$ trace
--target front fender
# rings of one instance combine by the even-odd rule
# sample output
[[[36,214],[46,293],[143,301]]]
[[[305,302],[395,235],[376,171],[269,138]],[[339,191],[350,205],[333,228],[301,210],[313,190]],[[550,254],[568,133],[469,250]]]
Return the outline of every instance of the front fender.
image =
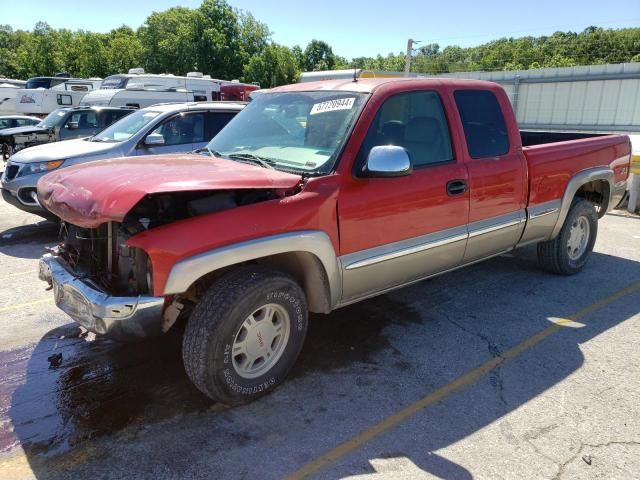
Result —
[[[171,295],[185,292],[196,281],[207,274],[229,266],[276,255],[292,252],[302,252],[311,254],[318,258],[324,268],[330,289],[331,305],[336,305],[339,300],[341,289],[341,275],[336,254],[330,238],[325,232],[314,230],[307,230],[280,234],[246,241],[231,245],[218,248],[186,258],[176,263],[170,271],[164,290],[164,295]]]

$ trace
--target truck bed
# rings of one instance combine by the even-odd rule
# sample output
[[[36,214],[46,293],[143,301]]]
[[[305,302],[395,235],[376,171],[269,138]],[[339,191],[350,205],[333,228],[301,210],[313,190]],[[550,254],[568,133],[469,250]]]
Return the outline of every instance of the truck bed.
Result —
[[[566,189],[569,180],[579,172],[598,167],[604,167],[613,171],[614,188],[621,188],[623,193],[630,163],[631,145],[628,137],[623,135],[593,135],[578,133],[550,132],[520,132],[523,139],[523,149],[529,169],[529,205],[535,205],[561,198]]]
[[[531,146],[573,140],[591,138],[595,138],[609,135],[611,134],[599,133],[573,132],[555,131],[522,130],[521,129],[520,135],[523,146]]]

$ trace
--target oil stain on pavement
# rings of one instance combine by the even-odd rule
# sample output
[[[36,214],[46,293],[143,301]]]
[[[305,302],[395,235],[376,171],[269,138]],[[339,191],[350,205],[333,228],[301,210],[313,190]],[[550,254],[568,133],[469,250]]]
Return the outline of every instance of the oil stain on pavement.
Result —
[[[51,330],[36,346],[0,353],[0,451],[6,451],[19,444],[31,455],[64,453],[82,441],[118,431],[126,426],[157,421],[210,407],[210,402],[194,388],[186,376],[181,363],[180,346],[181,340],[178,332],[145,342],[130,344],[117,344],[105,339],[89,340],[81,336],[81,330],[73,324]]]
[[[187,414],[212,410],[211,402],[192,385],[184,372],[181,353],[182,328],[178,327],[164,336],[139,343],[122,344],[101,338],[95,339],[72,323],[50,331],[36,345],[0,353],[0,452],[5,452],[20,444],[29,456],[51,457],[68,452],[84,441],[118,432],[129,426],[139,427]],[[311,316],[308,336],[301,355],[290,377],[301,377],[310,372],[344,367],[355,362],[373,364],[375,353],[390,346],[382,330],[392,324],[404,325],[422,321],[417,311],[389,296],[383,296],[335,311],[330,316]]]

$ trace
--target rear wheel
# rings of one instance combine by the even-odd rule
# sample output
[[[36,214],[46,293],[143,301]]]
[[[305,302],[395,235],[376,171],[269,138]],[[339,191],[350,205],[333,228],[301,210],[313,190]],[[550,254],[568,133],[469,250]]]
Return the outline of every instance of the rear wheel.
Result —
[[[566,275],[571,275],[580,271],[588,261],[594,246],[597,234],[598,220],[594,205],[586,199],[576,198],[573,202],[558,236],[553,240],[538,243],[538,261],[540,266],[549,272]]]
[[[258,267],[243,267],[224,276],[211,286],[193,312],[187,324],[183,341],[183,359],[187,375],[199,389],[213,400],[232,405],[249,402],[267,393],[282,382],[298,357],[306,336],[308,317],[304,293],[296,282],[284,273]]]

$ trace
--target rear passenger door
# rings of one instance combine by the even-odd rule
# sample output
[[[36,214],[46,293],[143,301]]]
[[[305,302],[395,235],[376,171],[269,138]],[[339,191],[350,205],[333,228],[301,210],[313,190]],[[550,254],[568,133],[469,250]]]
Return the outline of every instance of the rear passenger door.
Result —
[[[469,238],[464,258],[465,263],[506,251],[517,244],[524,228],[526,216],[527,174],[527,164],[518,139],[517,125],[514,116],[508,108],[508,99],[501,93],[488,90],[466,89],[458,89],[453,94],[463,128],[466,145],[465,155],[469,177],[470,203],[469,222]],[[505,120],[505,112],[509,116]]]
[[[464,161],[457,156],[451,140],[449,121],[438,91],[425,90],[401,93],[388,97],[379,109],[359,150],[352,178],[345,178],[338,201],[338,209],[340,232],[341,263],[343,267],[343,302],[348,302],[455,267],[462,261],[466,244],[469,197],[465,187],[467,175]],[[392,178],[368,178],[359,176],[371,148],[379,145],[396,145],[406,148],[413,165],[413,171],[410,175]]]
[[[132,112],[134,110],[128,110],[124,109],[122,110],[102,110],[98,111],[98,115],[97,126],[99,131],[103,130],[120,119]]]

